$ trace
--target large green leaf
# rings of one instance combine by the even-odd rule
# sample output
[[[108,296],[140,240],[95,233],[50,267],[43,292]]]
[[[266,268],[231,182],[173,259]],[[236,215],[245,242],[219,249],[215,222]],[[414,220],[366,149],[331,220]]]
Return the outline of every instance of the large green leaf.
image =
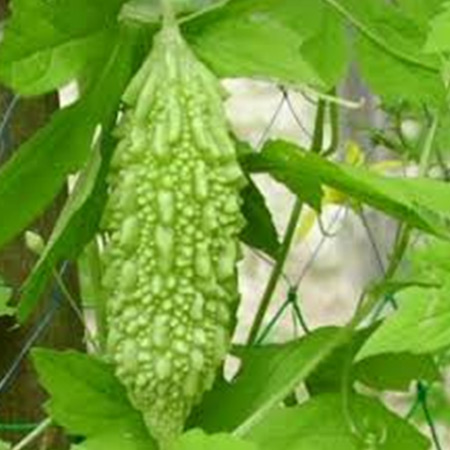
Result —
[[[374,329],[374,327],[364,328],[353,335],[350,341],[334,349],[308,376],[305,383],[310,395],[314,396],[332,392],[340,392],[344,384],[345,371],[351,363],[354,356]],[[353,372],[350,370],[347,382],[350,385],[354,381]]]
[[[207,435],[201,430],[195,429],[189,431],[181,436],[179,440],[172,446],[170,450],[256,450],[259,448],[253,443],[244,441],[229,434],[221,433],[223,434]]]
[[[399,309],[386,319],[382,325],[367,341],[357,356],[357,360],[361,360],[370,356],[387,353],[409,352],[413,354],[421,354],[434,352],[450,347],[450,303],[447,298],[450,287],[447,283],[441,288],[427,289],[416,287],[405,290],[396,297]]]
[[[311,2],[307,0],[289,0],[281,2],[272,0],[174,0],[173,4],[178,11],[184,13],[195,10],[194,19],[183,27],[188,40],[194,45],[198,53],[219,75],[228,77],[253,76],[278,80],[280,82],[309,83],[325,88],[331,88],[344,76],[349,60],[346,35],[341,18],[330,8],[319,2]],[[123,16],[154,24],[159,19],[161,6],[158,1],[138,0],[131,0],[123,6]]]
[[[36,135],[19,148],[16,153],[0,170],[0,217],[0,248],[27,226],[52,200],[63,186],[68,174],[75,172],[81,168],[89,156],[94,133],[98,124],[108,125],[112,114],[118,109],[121,95],[132,73],[131,55],[133,55],[137,41],[136,31],[124,27],[120,37],[116,40],[114,49],[107,63],[97,77],[89,92],[77,103],[56,113],[50,123],[36,133]]]
[[[449,225],[450,221],[450,184],[428,179],[416,179],[390,178],[376,174],[365,169],[331,162],[313,153],[306,152],[293,144],[282,141],[271,141],[266,145],[261,153],[248,155],[245,160],[245,165],[250,172],[268,172],[277,180],[285,184],[294,193],[317,209],[320,202],[320,185],[324,184],[334,188],[362,203],[365,203],[413,226],[428,232],[448,238],[450,237]]]
[[[50,123],[40,130],[28,141],[19,148],[15,154],[0,170],[0,214],[2,218],[0,222],[0,247],[6,243],[27,226],[50,202],[62,187],[68,174],[77,170],[88,153],[94,130],[95,124],[86,121],[87,101],[83,101],[73,106],[56,112]]]
[[[415,428],[399,417],[390,412],[377,400],[359,396],[350,397],[347,402],[338,394],[326,394],[315,398],[299,406],[274,410],[261,422],[247,433],[246,438],[257,443],[261,450],[355,450],[370,448],[375,448],[379,450],[426,450],[430,447],[428,440],[418,432]]]
[[[397,7],[390,3],[377,0],[321,0],[338,12],[361,33],[384,51],[397,59],[433,72],[438,72],[440,65],[439,59],[422,53],[422,47],[426,38],[424,30],[406,15]]]
[[[307,60],[302,54],[301,45],[321,31],[322,19],[324,8],[322,4],[305,0],[236,0],[231,0],[223,7],[185,25],[184,33],[196,52],[221,77],[236,77],[243,76],[267,78],[284,82],[312,84],[322,88],[329,88],[316,69]],[[342,40],[337,40],[333,45],[339,45]]]
[[[420,380],[432,383],[441,379],[439,370],[432,357],[428,355],[415,355],[405,352],[403,353],[387,353],[366,358],[356,363],[352,370],[353,377],[366,385],[379,390],[402,391],[407,392],[411,389],[411,382]]]
[[[109,106],[109,109],[104,111],[103,130],[99,145],[100,149],[95,148],[86,166],[78,179],[76,186],[59,217],[44,251],[23,286],[19,306],[17,311],[19,320],[23,322],[28,318],[46,286],[49,277],[51,277],[56,266],[62,259],[75,259],[83,248],[95,235],[107,195],[106,178],[109,168],[109,163],[115,144],[115,139],[110,136],[116,120],[116,109]],[[113,62],[117,87],[113,86],[117,90],[114,95],[117,101],[131,74],[134,65],[135,47],[137,40],[133,33],[124,37],[126,46],[115,54]]]
[[[54,228],[44,251],[23,286],[17,313],[19,321],[24,322],[32,312],[38,301],[42,292],[45,288],[48,278],[52,276],[56,266],[62,258],[75,259],[86,244],[92,239],[96,232],[106,198],[106,192],[105,179],[108,171],[110,156],[115,142],[105,136],[104,150],[103,155],[100,155],[99,149],[95,149],[87,166],[80,176],[73,192],[69,198]]]
[[[311,166],[297,164],[297,167],[292,167],[288,171],[288,158],[300,156],[304,162],[309,157],[310,153],[303,149],[298,148],[296,145],[285,141],[269,141],[264,147],[261,153],[251,152],[241,157],[241,163],[244,169],[251,173],[268,172],[279,181],[285,183],[303,202],[308,204],[317,211],[321,209],[321,202],[323,194],[322,183],[321,179],[315,172],[310,170]],[[281,168],[286,164],[286,172]],[[322,159],[316,156],[320,162]]]
[[[136,441],[136,446],[128,446],[124,448],[137,449],[146,448],[150,450],[155,449],[155,444],[148,434],[140,414],[133,408],[128,399],[125,389],[115,376],[111,366],[97,359],[87,355],[72,351],[59,352],[45,349],[34,349],[33,354],[33,360],[42,384],[51,397],[45,408],[55,421],[66,428],[70,433],[85,436],[93,439],[93,443],[99,443],[89,449],[105,448],[103,440],[118,438],[119,442]]]
[[[320,26],[317,32],[303,43],[301,49],[301,53],[305,59],[309,62],[327,86],[331,87],[336,85],[346,74],[348,68],[349,58],[349,46],[345,28],[339,15],[332,8],[324,8],[322,13]]]
[[[116,18],[123,0],[67,0],[56,2],[50,2],[43,0],[15,0],[12,4],[12,15],[6,26],[4,39],[0,47],[0,80],[22,95],[37,95],[53,90],[83,74],[83,70],[104,61],[107,54],[113,48],[118,30]]]
[[[363,76],[374,92],[390,101],[405,99],[417,104],[424,101],[436,104],[442,102],[445,97],[445,91],[443,83],[440,77],[440,61],[436,58],[425,54],[421,51],[426,41],[426,28],[391,4],[377,0],[322,0],[333,7],[355,27],[359,33],[357,37],[358,62]]]
[[[378,323],[368,328],[363,328],[354,334],[350,342],[334,350],[307,378],[306,385],[310,394],[314,396],[332,392],[340,392],[346,379],[349,388],[356,381],[362,382],[367,386],[380,390],[408,391],[412,382],[419,379],[431,382],[439,380],[440,376],[438,368],[431,357],[427,355],[414,355],[407,353],[398,353],[377,355],[352,364],[353,359],[365,342],[380,324]]]
[[[190,420],[191,425],[203,428],[209,432],[232,431],[243,433],[259,422],[300,383],[312,372],[317,365],[348,337],[345,330],[327,329],[318,330],[304,338],[286,344],[257,347],[242,347],[235,354],[242,359],[242,365],[239,373],[232,383],[218,382],[216,388],[206,394],[202,402],[193,413]]]
[[[289,0],[282,2],[274,0],[230,0],[225,6],[207,14],[203,14],[185,25],[185,31],[198,52],[221,76],[254,76],[278,80],[284,82],[312,84],[320,88],[329,89],[344,75],[348,60],[345,34],[340,17],[326,5],[319,2],[312,3],[307,0]],[[33,95],[49,91],[74,78],[83,77],[86,71],[91,74],[92,66],[100,67],[117,34],[117,17],[124,0],[91,2],[87,0],[65,0],[56,6],[41,0],[15,0],[12,18],[7,27],[5,40],[0,57],[0,76],[3,81],[24,95]],[[122,17],[154,22],[158,20],[158,3],[135,0],[126,3],[122,11]],[[180,0],[176,2],[177,8],[183,11],[195,10],[213,4],[210,0],[187,1]]]
[[[439,73],[427,70],[416,64],[404,61],[397,58],[391,54],[386,52],[371,40],[364,36],[359,36],[357,44],[357,50],[358,62],[362,76],[374,93],[382,97],[385,101],[392,103],[402,100],[406,100],[414,104],[419,105],[423,102],[429,104],[437,105],[442,102],[445,97],[445,88]]]

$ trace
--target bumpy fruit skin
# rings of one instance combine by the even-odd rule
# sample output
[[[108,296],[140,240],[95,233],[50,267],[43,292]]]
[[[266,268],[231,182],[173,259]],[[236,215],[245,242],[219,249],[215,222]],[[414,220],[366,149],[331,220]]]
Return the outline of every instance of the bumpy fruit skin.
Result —
[[[166,26],[155,39],[153,49],[146,62],[136,76],[124,97],[129,107],[124,113],[117,131],[120,140],[114,155],[109,180],[110,197],[105,212],[103,224],[108,237],[104,256],[104,284],[108,305],[108,352],[116,366],[117,374],[126,387],[133,403],[142,413],[151,433],[164,449],[182,430],[183,424],[192,407],[212,385],[218,366],[226,354],[230,340],[230,326],[238,299],[236,264],[240,256],[238,235],[243,225],[239,192],[245,183],[226,124],[219,83],[208,69],[196,59],[176,29]]]

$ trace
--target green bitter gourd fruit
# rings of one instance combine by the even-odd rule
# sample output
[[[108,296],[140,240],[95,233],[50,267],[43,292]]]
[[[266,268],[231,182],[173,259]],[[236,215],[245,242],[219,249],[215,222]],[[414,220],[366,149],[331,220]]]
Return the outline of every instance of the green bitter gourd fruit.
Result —
[[[104,255],[104,286],[107,294],[108,336],[108,352],[116,366],[117,375],[126,387],[133,404],[142,412],[148,428],[164,449],[182,430],[184,421],[205,390],[211,388],[215,374],[228,349],[230,338],[230,326],[238,298],[236,264],[240,256],[238,235],[243,225],[239,192],[245,183],[227,127],[222,101],[222,92],[218,80],[194,55],[175,26],[165,25],[155,39],[152,51],[125,93],[124,99],[128,106],[117,128],[119,141],[113,157],[108,181],[109,197],[103,222],[107,237]]]

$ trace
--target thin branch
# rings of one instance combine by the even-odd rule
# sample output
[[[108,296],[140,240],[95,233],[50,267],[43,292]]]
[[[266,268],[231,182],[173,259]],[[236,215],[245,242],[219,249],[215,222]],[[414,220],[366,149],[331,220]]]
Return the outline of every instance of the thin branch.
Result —
[[[319,242],[316,246],[312,253],[310,258],[309,258],[294,284],[295,289],[297,290],[309,270],[316,260],[322,248],[326,241],[330,236],[329,232],[323,233],[321,238]],[[338,221],[339,217],[343,210],[347,210],[345,206],[341,206],[333,217],[330,227],[333,227],[336,222]]]
[[[430,430],[434,446],[435,446],[436,450],[444,450],[440,443],[440,441],[433,419],[430,411],[428,407],[428,400],[427,402],[428,392],[426,387],[420,380],[417,384],[417,397],[419,401],[421,406],[428,426]]]
[[[365,229],[376,260],[381,274],[384,276],[386,272],[380,250],[379,250],[377,242],[372,230],[363,210],[361,209],[359,216],[360,216],[362,224]]]
[[[11,449],[12,450],[22,450],[34,441],[44,432],[52,425],[52,418],[47,418],[41,422],[38,426]]]
[[[296,111],[287,91],[283,88],[283,92],[285,93],[286,102],[291,113],[296,123],[299,127],[305,134],[307,136],[310,138],[312,137],[310,132],[309,131],[303,123]]]
[[[260,327],[263,321],[282,272],[290,248],[301,213],[303,205],[301,201],[297,199],[291,214],[286,232],[280,248],[280,252],[272,272],[262,299],[249,334],[248,342],[252,344],[256,342]]]
[[[268,137],[270,132],[272,129],[277,119],[286,100],[286,93],[282,88],[281,91],[282,96],[277,107],[274,112],[268,124],[268,125],[263,132],[256,146],[256,149],[259,150],[261,149]]]

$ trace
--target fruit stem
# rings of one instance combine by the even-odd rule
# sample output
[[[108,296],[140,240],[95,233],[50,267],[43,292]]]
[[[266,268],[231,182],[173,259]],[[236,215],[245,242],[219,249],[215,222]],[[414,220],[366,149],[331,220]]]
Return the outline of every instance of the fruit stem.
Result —
[[[161,7],[162,9],[163,23],[163,27],[173,27],[176,23],[176,18],[174,10],[172,3],[172,0],[160,0]]]

